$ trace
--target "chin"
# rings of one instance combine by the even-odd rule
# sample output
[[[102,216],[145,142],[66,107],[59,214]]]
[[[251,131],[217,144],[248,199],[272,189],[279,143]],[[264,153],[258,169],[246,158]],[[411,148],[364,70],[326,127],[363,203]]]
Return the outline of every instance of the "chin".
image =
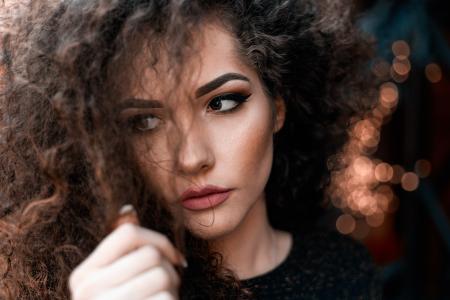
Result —
[[[206,240],[213,240],[218,239],[229,234],[235,230],[241,222],[243,218],[240,217],[239,214],[233,214],[233,218],[231,218],[229,213],[222,212],[219,210],[215,210],[215,212],[210,211],[204,212],[200,215],[186,217],[188,218],[186,226],[191,233],[192,234],[197,237]]]

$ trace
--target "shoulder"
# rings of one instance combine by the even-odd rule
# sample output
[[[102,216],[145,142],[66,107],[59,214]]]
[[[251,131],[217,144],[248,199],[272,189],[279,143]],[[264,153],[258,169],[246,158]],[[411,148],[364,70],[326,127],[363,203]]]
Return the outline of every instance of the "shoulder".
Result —
[[[294,233],[291,251],[283,263],[270,272],[241,282],[244,287],[249,288],[255,294],[257,299],[352,299],[376,300],[381,299],[381,283],[378,269],[375,266],[366,248],[360,243],[348,237],[334,232],[319,231],[308,233]]]
[[[296,242],[300,244],[303,249],[307,251],[306,255],[311,258],[320,259],[323,263],[328,262],[334,262],[337,266],[349,264],[355,267],[355,263],[363,268],[370,269],[373,264],[371,257],[368,251],[362,243],[353,239],[352,238],[333,231],[317,231],[301,235],[294,235]],[[341,258],[337,261],[335,261],[336,258]]]
[[[309,274],[308,282],[312,287],[316,286],[321,294],[326,293],[330,293],[328,296],[338,299],[381,299],[381,286],[380,271],[375,265],[368,251],[363,244],[347,236],[342,235],[336,232],[326,231],[318,231],[302,235],[294,235],[294,240],[297,245],[296,249],[297,255],[301,255],[302,267],[302,273]]]

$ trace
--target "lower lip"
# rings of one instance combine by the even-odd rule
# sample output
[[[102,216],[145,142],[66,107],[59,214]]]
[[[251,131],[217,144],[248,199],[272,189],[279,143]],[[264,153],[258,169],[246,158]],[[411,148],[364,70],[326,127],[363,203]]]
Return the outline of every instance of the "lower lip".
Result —
[[[192,210],[201,210],[211,208],[216,206],[222,203],[227,200],[231,192],[232,191],[226,191],[228,192],[217,193],[208,195],[203,197],[191,198],[182,201],[182,205],[186,208]]]

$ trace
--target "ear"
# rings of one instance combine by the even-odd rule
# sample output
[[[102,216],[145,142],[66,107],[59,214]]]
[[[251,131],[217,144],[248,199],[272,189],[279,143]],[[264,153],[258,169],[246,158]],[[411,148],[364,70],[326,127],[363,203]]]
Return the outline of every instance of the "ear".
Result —
[[[286,113],[286,107],[284,99],[283,99],[279,96],[277,96],[274,101],[274,129],[273,133],[275,133],[279,131],[283,126],[285,121]]]

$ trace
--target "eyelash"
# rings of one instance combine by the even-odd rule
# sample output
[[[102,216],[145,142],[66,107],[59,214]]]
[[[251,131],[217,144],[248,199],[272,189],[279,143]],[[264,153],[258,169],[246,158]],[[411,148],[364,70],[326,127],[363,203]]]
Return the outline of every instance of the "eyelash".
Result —
[[[215,97],[208,102],[208,109],[212,102],[217,100],[222,101],[229,100],[233,101],[237,103],[237,105],[227,110],[216,113],[223,114],[230,113],[234,111],[240,107],[242,103],[246,102],[251,95],[250,93],[246,95],[241,93],[226,93],[228,94],[223,94]],[[129,118],[127,122],[129,127],[135,132],[143,133],[146,132],[152,132],[157,126],[155,128],[144,130],[136,128],[136,124],[148,118],[158,118],[152,114],[143,114],[141,115],[136,115]]]
[[[250,94],[246,95],[239,93],[226,93],[228,94],[223,94],[215,97],[208,102],[208,106],[209,108],[212,102],[217,100],[222,101],[229,100],[233,101],[237,103],[237,105],[230,109],[220,112],[218,113],[229,113],[237,109],[241,106],[241,104],[247,101],[247,99],[252,95]]]
[[[139,129],[138,127],[138,123],[144,121],[149,118],[155,118],[160,119],[155,116],[156,115],[150,114],[144,114],[140,115],[136,115],[129,118],[127,122],[127,127],[131,129],[134,132],[139,133],[143,133],[149,131],[153,131],[154,129],[155,128],[149,129]],[[154,127],[157,128],[157,127],[158,126]]]

